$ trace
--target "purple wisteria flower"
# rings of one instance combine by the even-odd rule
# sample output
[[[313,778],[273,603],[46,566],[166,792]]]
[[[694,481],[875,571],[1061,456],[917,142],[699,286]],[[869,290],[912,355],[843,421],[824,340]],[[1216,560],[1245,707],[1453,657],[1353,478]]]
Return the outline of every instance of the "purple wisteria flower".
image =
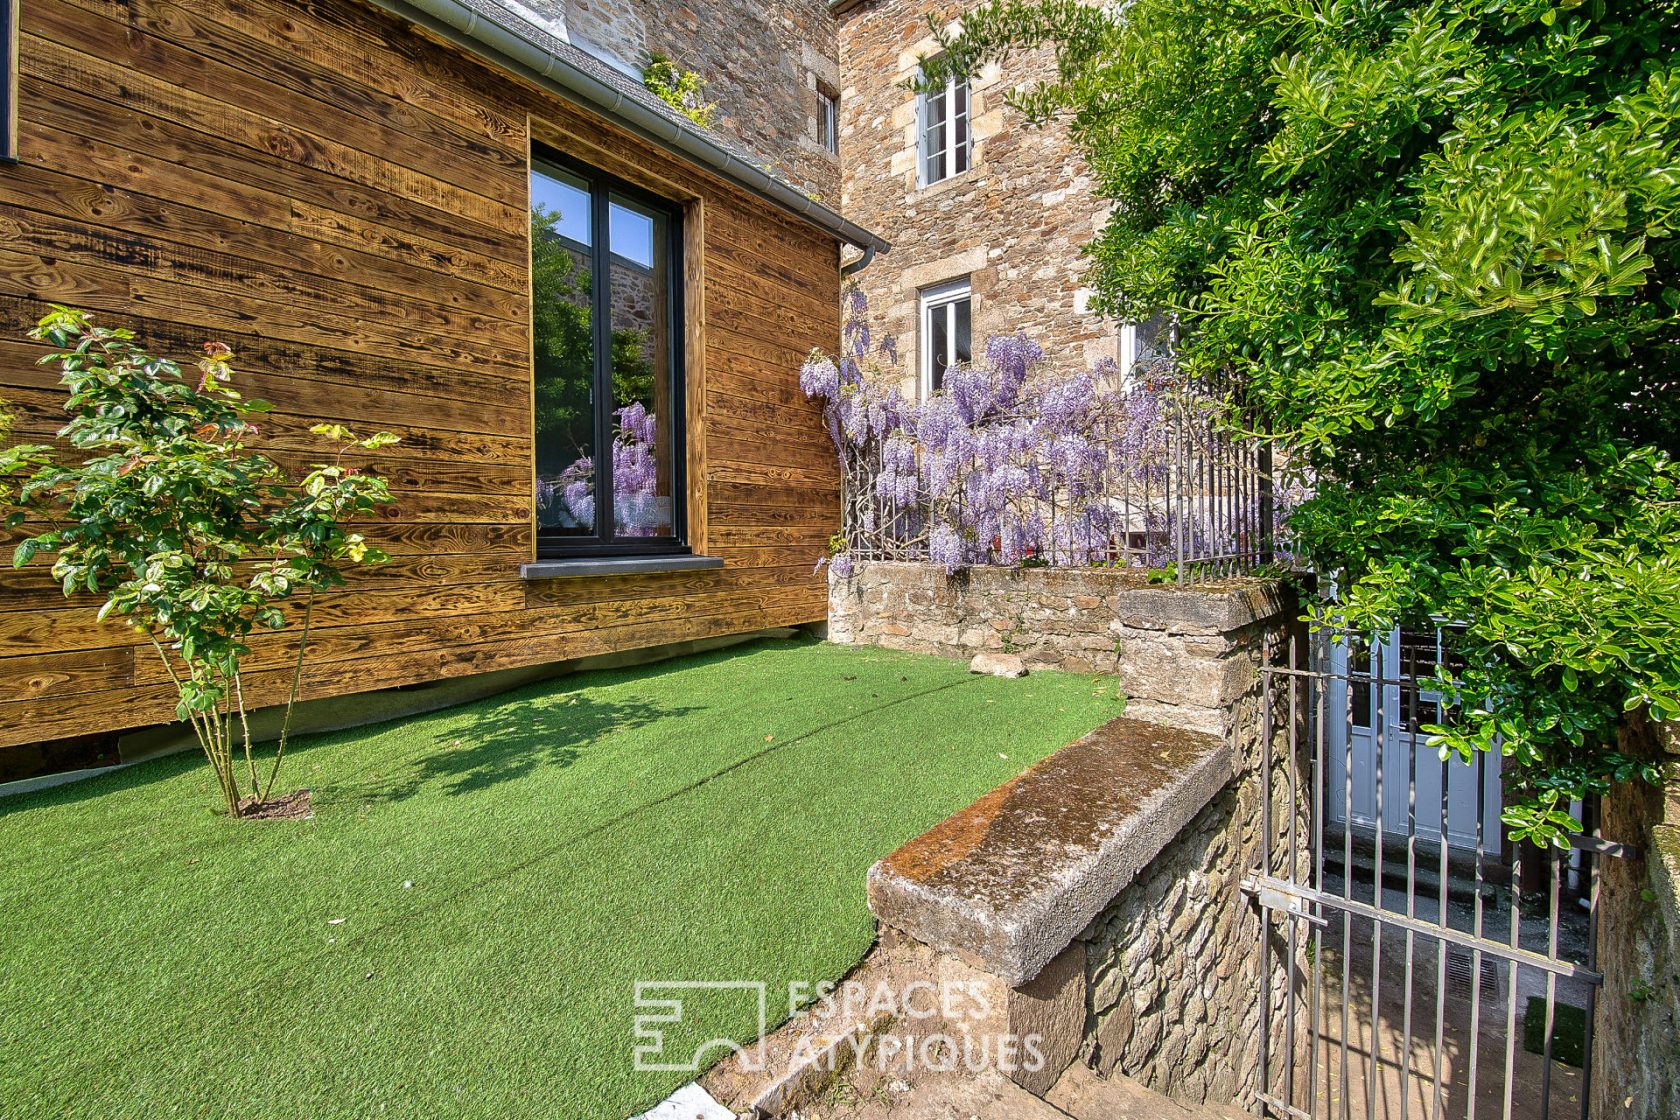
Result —
[[[834,573],[849,572],[854,557],[923,558],[950,571],[972,564],[1159,562],[1180,537],[1207,554],[1242,547],[1229,530],[1208,524],[1204,506],[1188,509],[1197,526],[1177,524],[1184,514],[1167,499],[1169,487],[1179,497],[1194,475],[1186,473],[1185,456],[1207,456],[1223,404],[1180,373],[1168,358],[1155,359],[1124,375],[1110,358],[1087,370],[1051,364],[1040,346],[1021,332],[988,338],[978,360],[951,366],[940,390],[913,404],[901,396],[897,349],[890,338],[874,343],[861,290],[851,286],[843,297],[847,318],[838,355],[812,354],[800,371],[801,389],[824,404],[825,420],[839,458],[845,490],[843,546],[830,561]],[[1254,524],[1253,511],[1244,506],[1232,524]]]
[[[949,575],[963,566],[964,558],[960,540],[955,528],[948,524],[942,523],[935,526],[929,534],[928,549],[928,557],[931,562],[944,568]]]

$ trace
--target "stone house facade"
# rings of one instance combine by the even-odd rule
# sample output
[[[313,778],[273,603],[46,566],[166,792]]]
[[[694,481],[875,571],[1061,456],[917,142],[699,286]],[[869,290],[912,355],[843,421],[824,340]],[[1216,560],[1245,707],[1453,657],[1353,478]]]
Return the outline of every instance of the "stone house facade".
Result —
[[[696,71],[705,81],[704,96],[718,107],[712,126],[793,185],[834,207],[840,195],[840,160],[826,143],[823,100],[837,96],[840,84],[836,24],[827,0],[721,0],[500,0],[506,7],[636,78],[651,54],[666,55],[681,69]]]
[[[1092,292],[1081,284],[1081,249],[1106,221],[1107,205],[1093,196],[1091,175],[1060,124],[1033,128],[1003,104],[1008,90],[1028,86],[1054,72],[1049,51],[1016,54],[1004,69],[991,65],[968,82],[966,128],[958,121],[952,143],[967,143],[966,168],[932,182],[922,159],[929,114],[925,101],[904,86],[916,74],[919,59],[938,50],[928,17],[950,29],[978,0],[843,0],[836,4],[842,88],[840,142],[843,212],[879,231],[894,248],[856,276],[870,302],[874,330],[898,339],[906,389],[928,390],[931,342],[941,333],[935,305],[942,294],[968,287],[971,352],[980,353],[988,336],[1022,331],[1042,345],[1054,362],[1084,366],[1122,357],[1120,325],[1088,310]]]
[[[682,0],[500,0],[618,68],[637,75],[651,52],[663,54],[705,79],[705,96],[719,106],[714,128],[793,183],[889,241],[893,247],[854,276],[869,300],[874,334],[898,340],[903,389],[913,396],[931,390],[941,340],[952,358],[982,351],[987,336],[1022,331],[1045,347],[1053,362],[1084,367],[1135,357],[1138,343],[1119,323],[1090,311],[1091,291],[1081,283],[1081,248],[1102,227],[1108,207],[1092,193],[1091,175],[1060,124],[1034,128],[1004,106],[1005,94],[1051,74],[1049,52],[1025,53],[971,78],[964,95],[962,169],[929,183],[924,161],[928,122],[925,101],[906,87],[922,56],[938,49],[927,19],[952,27],[979,0],[777,0],[771,3]],[[959,348],[953,329],[968,338]]]

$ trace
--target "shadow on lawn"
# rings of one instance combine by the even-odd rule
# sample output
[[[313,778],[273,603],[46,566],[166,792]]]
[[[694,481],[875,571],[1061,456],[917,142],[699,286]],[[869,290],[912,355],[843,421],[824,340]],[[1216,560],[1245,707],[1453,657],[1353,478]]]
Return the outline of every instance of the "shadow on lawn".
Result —
[[[348,783],[326,780],[318,792],[369,802],[404,801],[434,782],[447,782],[446,793],[468,793],[523,776],[543,766],[568,766],[599,737],[615,729],[629,729],[699,709],[642,704],[595,701],[582,693],[552,694],[557,682],[547,681],[478,702],[465,727],[433,736],[421,757],[400,774],[387,778],[375,776]],[[78,803],[168,780],[206,767],[197,749],[185,749],[106,774],[0,800],[0,819],[21,810]],[[766,650],[789,650],[821,644],[804,637],[763,639],[674,659],[592,672],[594,683],[611,685],[724,663]],[[357,739],[395,725],[430,718],[422,713],[331,731],[298,735],[288,750],[292,757],[318,749],[357,749]],[[273,742],[258,745],[258,764],[265,767],[272,756]],[[285,788],[295,771],[282,771],[281,786]]]
[[[582,692],[494,698],[459,714],[465,718],[431,734],[430,749],[401,773],[337,788],[333,791],[367,802],[396,802],[438,787],[447,795],[469,794],[524,777],[542,768],[567,767],[608,734],[640,728],[661,720],[676,719],[698,709],[637,701],[604,701]]]

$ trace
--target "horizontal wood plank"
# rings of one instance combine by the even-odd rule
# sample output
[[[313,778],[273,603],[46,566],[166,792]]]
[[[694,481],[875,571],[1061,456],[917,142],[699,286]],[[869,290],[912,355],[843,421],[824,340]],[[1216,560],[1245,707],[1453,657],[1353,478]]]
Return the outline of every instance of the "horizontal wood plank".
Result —
[[[39,0],[25,6],[19,166],[0,180],[0,393],[17,411],[16,437],[47,442],[64,420],[57,369],[34,364],[44,349],[24,337],[49,300],[92,309],[106,325],[130,326],[153,352],[189,361],[206,338],[230,344],[241,389],[274,405],[254,443],[294,471],[320,459],[325,446],[306,429],[322,419],[400,435],[400,444],[356,459],[389,479],[396,501],[357,527],[392,560],[350,572],[348,586],[318,596],[302,695],[316,698],[814,621],[826,613],[826,576],[816,569],[838,524],[838,467],[820,411],[798,388],[798,367],[811,349],[838,342],[838,249],[829,236],[579,108],[498,72],[359,0]],[[721,569],[563,580],[521,580],[518,565],[535,557],[527,196],[528,127],[541,139],[683,204],[693,219],[686,302],[705,316],[688,327],[691,515]],[[98,622],[96,595],[64,597],[45,555],[20,570],[0,569],[0,746],[171,721],[175,695],[152,645],[118,620]],[[246,688],[255,705],[279,703],[289,682],[301,602],[289,602],[289,628],[253,636]],[[25,527],[0,533],[0,560],[8,551]]]

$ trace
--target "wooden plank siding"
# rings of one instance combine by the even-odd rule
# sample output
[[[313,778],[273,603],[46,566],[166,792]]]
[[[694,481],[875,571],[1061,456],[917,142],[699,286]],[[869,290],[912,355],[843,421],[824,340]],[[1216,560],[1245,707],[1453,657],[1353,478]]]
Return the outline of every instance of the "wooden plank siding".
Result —
[[[50,301],[88,308],[169,356],[188,357],[209,337],[232,345],[242,389],[275,403],[262,443],[290,465],[308,464],[319,448],[306,426],[325,420],[400,435],[401,444],[365,457],[391,480],[396,502],[362,530],[394,558],[320,600],[303,695],[321,697],[822,619],[826,585],[813,570],[838,522],[838,472],[815,406],[798,391],[795,368],[813,346],[833,347],[838,335],[838,246],[826,234],[582,109],[497,70],[358,0],[32,0],[22,6],[18,166],[0,169],[0,392],[17,414],[17,440],[44,441],[64,422],[56,371],[33,364],[43,350],[24,335]],[[697,551],[725,559],[723,570],[543,581],[521,580],[518,565],[535,557],[527,173],[534,139],[684,205],[689,539]],[[145,726],[173,719],[174,695],[152,650],[119,623],[95,622],[92,598],[64,599],[40,559],[20,571],[0,570],[0,747]],[[267,704],[283,699],[294,639],[285,633],[255,641],[246,693]]]

